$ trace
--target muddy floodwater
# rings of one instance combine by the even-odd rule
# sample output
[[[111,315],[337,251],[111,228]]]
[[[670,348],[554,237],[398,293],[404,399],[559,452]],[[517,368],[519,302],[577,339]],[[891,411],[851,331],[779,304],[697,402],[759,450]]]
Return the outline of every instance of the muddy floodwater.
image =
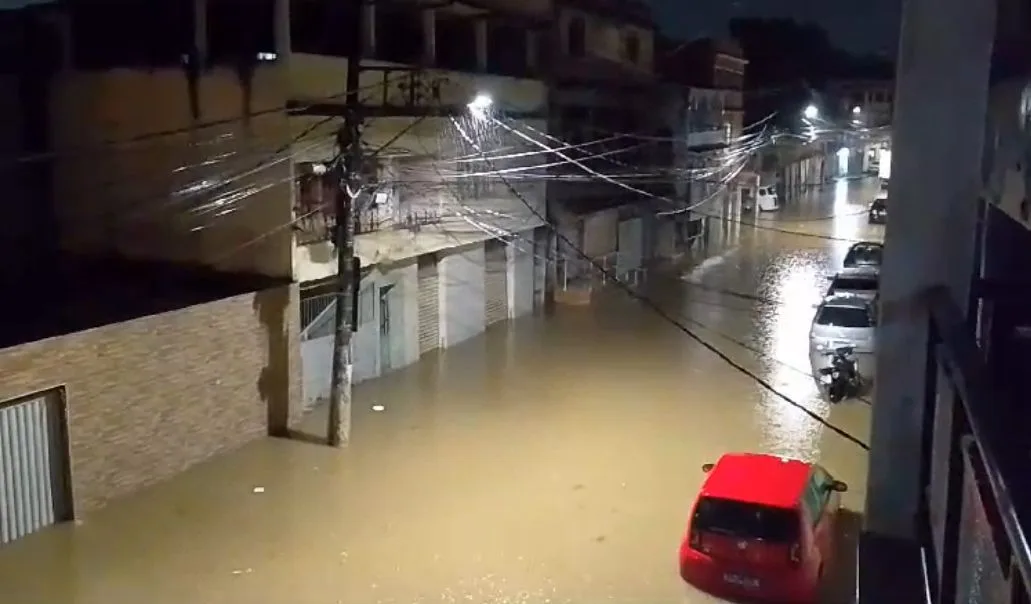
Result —
[[[498,326],[479,338],[357,389],[353,444],[344,452],[298,440],[264,439],[66,526],[55,527],[0,549],[0,601],[4,604],[338,604],[462,602],[511,604],[688,603],[714,601],[681,584],[675,558],[692,499],[703,477],[700,466],[727,451],[764,451],[818,461],[850,486],[843,500],[851,510],[862,510],[867,457],[861,446],[825,426],[826,421],[860,442],[868,441],[870,406],[859,401],[832,406],[819,398],[808,368],[808,328],[828,274],[839,267],[850,238],[880,238],[879,227],[866,226],[865,206],[876,192],[875,184],[852,182],[811,194],[779,214],[758,217],[760,228],[744,225],[727,228],[727,243],[716,258],[652,280],[646,289],[661,311],[793,400],[792,404],[736,370],[653,309],[613,291],[590,307],[559,308],[551,315]],[[323,416],[309,418],[306,431],[322,434]],[[841,593],[830,600],[844,602],[849,575],[841,574]],[[843,536],[854,539],[856,519],[850,515]],[[855,564],[845,551],[841,569]]]

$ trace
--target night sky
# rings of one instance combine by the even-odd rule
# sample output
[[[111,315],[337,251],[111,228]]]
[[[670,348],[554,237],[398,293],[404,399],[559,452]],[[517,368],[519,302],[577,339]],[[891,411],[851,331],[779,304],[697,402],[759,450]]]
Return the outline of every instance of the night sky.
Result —
[[[834,44],[846,50],[864,53],[875,53],[894,56],[896,52],[899,21],[900,0],[646,0],[651,2],[666,34],[681,39],[724,35],[726,22],[731,18],[741,16],[790,17],[800,20],[817,22],[827,29]],[[0,0],[0,9],[47,2],[53,0]]]
[[[803,21],[813,21],[827,29],[833,44],[851,52],[884,54],[893,57],[896,53],[901,0],[650,0],[665,34],[680,39],[725,35],[725,23],[732,17],[788,17]]]

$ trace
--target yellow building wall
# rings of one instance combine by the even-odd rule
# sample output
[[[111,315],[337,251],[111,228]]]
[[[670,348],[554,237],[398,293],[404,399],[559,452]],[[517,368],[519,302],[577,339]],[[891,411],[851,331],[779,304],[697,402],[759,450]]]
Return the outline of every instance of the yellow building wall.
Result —
[[[54,167],[56,208],[62,245],[66,250],[91,254],[119,254],[136,258],[200,264],[227,271],[253,272],[278,277],[291,276],[291,162],[281,157],[270,163],[289,136],[289,123],[283,111],[286,90],[283,70],[273,65],[258,67],[249,79],[249,90],[235,70],[219,68],[205,71],[197,83],[198,117],[191,114],[191,86],[183,69],[119,69],[103,72],[65,72],[57,76],[50,104],[53,126],[52,146],[59,155]]]

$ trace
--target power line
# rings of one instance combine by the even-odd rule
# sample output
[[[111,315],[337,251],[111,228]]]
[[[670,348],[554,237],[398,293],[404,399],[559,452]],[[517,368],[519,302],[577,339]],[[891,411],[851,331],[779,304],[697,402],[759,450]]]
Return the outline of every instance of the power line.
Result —
[[[614,277],[614,282],[629,295],[643,304],[659,316],[705,348],[736,370],[754,381],[765,389],[806,414],[838,435],[865,450],[869,451],[869,445],[846,431],[834,425],[803,405],[782,392],[769,382],[735,361],[726,354],[671,316],[663,309],[648,298],[640,295],[633,289]],[[610,274],[605,268],[593,260],[552,224],[553,232],[583,258],[590,263],[600,272]],[[551,224],[502,176],[502,181],[510,191],[515,196],[533,213],[546,223]],[[453,117],[452,121],[471,145],[478,149],[477,143],[468,136]]]

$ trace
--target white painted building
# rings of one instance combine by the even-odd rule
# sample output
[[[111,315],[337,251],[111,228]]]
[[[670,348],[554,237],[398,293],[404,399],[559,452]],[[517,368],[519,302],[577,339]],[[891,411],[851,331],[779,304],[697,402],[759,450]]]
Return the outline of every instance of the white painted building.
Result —
[[[404,57],[380,51],[385,36],[367,38],[366,70],[361,75],[361,88],[375,90],[378,82],[388,82],[364,101],[380,109],[367,118],[362,140],[369,149],[381,150],[365,169],[367,189],[358,204],[355,252],[362,266],[357,305],[358,327],[352,342],[355,383],[411,365],[436,350],[460,344],[483,333],[491,325],[530,314],[543,299],[545,267],[542,227],[545,223],[545,180],[527,177],[533,165],[546,162],[533,146],[509,129],[540,139],[547,130],[545,86],[534,74],[537,68],[535,14],[516,15],[500,6],[496,16],[478,3],[476,8],[459,4],[441,8],[408,11],[422,40],[417,46],[421,65],[438,65],[440,69],[412,69],[397,65]],[[336,260],[332,236],[333,176],[313,167],[328,165],[337,153],[332,136],[339,123],[325,118],[334,108],[308,109],[338,86],[347,70],[345,58],[296,52],[290,58],[294,81],[293,104],[305,108],[291,117],[291,131],[307,135],[295,144],[295,214],[300,217],[295,238],[294,276],[301,284],[301,348],[305,405],[312,405],[329,395]],[[506,53],[522,44],[521,61],[494,64],[492,53],[499,52],[492,24],[508,19],[525,20],[522,31],[503,33]],[[447,49],[467,26],[473,46],[471,65],[456,64],[463,55]],[[491,99],[491,117],[483,118],[467,110],[467,104],[481,94]],[[483,11],[485,20],[450,20],[459,11]],[[370,31],[382,30],[374,21],[384,15],[372,7]],[[413,102],[408,92],[419,89],[421,98]],[[491,173],[507,173],[504,182]]]

